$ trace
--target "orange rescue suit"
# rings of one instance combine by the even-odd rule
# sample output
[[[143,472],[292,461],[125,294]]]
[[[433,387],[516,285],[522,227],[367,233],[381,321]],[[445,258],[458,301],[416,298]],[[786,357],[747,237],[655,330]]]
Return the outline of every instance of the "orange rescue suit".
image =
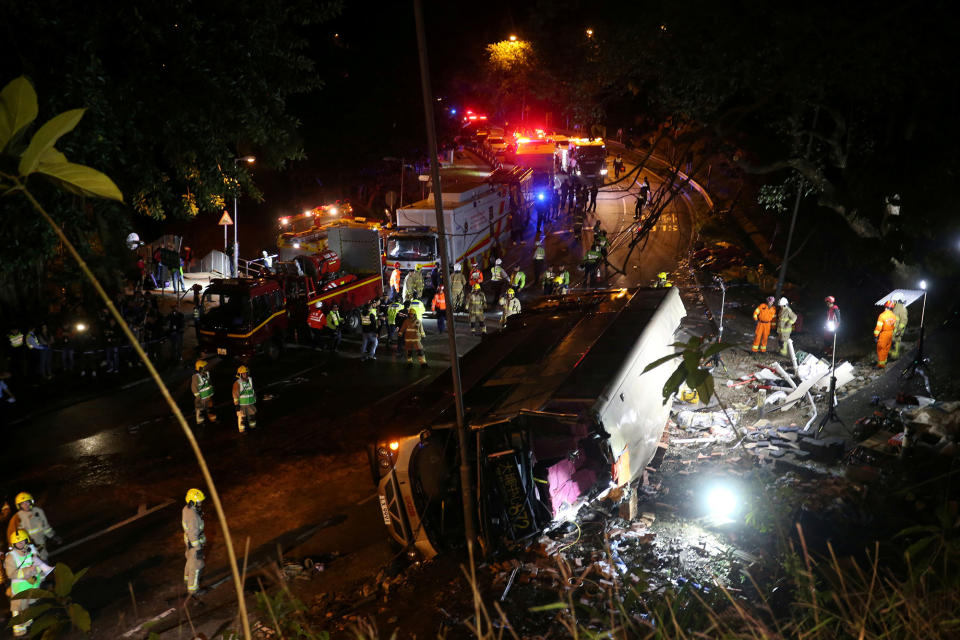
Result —
[[[886,366],[889,352],[892,344],[894,332],[897,325],[897,317],[891,310],[885,309],[879,316],[874,331],[874,335],[876,339],[877,357],[877,361],[878,367],[883,368]]]
[[[399,268],[395,268],[391,273],[389,282],[390,286],[394,291],[399,292],[401,285],[401,271]]]
[[[776,315],[776,308],[769,306],[765,303],[761,303],[754,311],[753,318],[757,322],[754,342],[752,348],[753,352],[766,352],[768,340],[772,323]]]

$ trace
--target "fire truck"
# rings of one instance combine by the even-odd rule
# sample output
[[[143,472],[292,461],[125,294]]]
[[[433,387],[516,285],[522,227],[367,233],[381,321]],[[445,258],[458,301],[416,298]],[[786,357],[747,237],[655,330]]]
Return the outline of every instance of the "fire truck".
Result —
[[[294,233],[311,234],[312,241],[293,248],[298,242],[295,236],[280,239],[280,257],[271,272],[256,278],[213,279],[201,299],[201,313],[198,323],[198,340],[201,353],[248,357],[262,351],[273,357],[279,356],[288,337],[307,328],[309,315],[319,301],[326,310],[334,303],[339,304],[346,330],[358,330],[360,325],[359,309],[367,302],[380,297],[383,292],[381,238],[378,225],[352,221],[336,221]]]
[[[462,262],[466,271],[468,261],[475,258],[483,268],[489,267],[491,251],[498,243],[501,247],[509,240],[512,224],[523,224],[532,198],[532,171],[523,168],[499,169],[491,173],[480,173],[476,169],[454,168],[443,170],[441,176],[443,188],[443,210],[448,251],[451,263]],[[397,228],[387,235],[385,261],[390,267],[399,262],[403,271],[413,270],[419,264],[426,272],[439,265],[437,220],[432,192],[428,198],[397,210]]]
[[[556,152],[558,163],[562,171],[577,178],[587,184],[594,184],[602,186],[608,171],[606,167],[606,149],[604,141],[600,138],[568,138],[567,146],[559,145]]]

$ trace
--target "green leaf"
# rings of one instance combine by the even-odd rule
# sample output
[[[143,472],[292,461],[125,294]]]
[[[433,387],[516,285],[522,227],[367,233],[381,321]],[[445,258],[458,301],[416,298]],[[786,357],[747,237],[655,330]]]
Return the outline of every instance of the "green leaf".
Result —
[[[13,596],[12,599],[31,599],[54,598],[56,596],[51,592],[44,589],[35,588],[33,589],[28,589]]]
[[[25,77],[21,76],[8,83],[0,93],[0,150],[4,149],[8,143],[18,132],[36,119],[38,112],[38,105],[36,92],[30,83]]]
[[[31,626],[29,632],[29,637],[33,638],[39,636],[44,631],[56,625],[59,627],[63,624],[61,620],[58,616],[50,615],[52,616],[47,616],[35,621]]]
[[[720,352],[726,349],[732,348],[738,345],[734,343],[714,343],[705,350],[703,354],[703,359],[707,359]]]
[[[70,189],[75,189],[87,195],[109,199],[123,202],[123,196],[116,184],[106,175],[92,168],[83,165],[67,162],[57,164],[42,164],[36,169],[36,173],[43,174],[54,179]]]
[[[543,612],[563,609],[567,609],[568,605],[563,602],[556,602],[548,604],[529,608],[529,611],[534,612]]]
[[[686,379],[686,367],[682,364],[680,364],[664,385],[662,389],[662,395],[664,399],[664,404],[670,397],[670,396],[678,392],[680,384]]]
[[[910,545],[904,553],[909,556],[911,560],[916,561],[921,554],[925,550],[935,541],[935,537],[927,537],[919,540]]]
[[[39,165],[48,164],[56,164],[69,162],[63,153],[56,149],[51,147],[42,153],[39,159]]]
[[[82,606],[76,603],[72,603],[68,609],[68,614],[74,627],[85,633],[89,632],[91,625],[90,615]]]
[[[33,605],[12,618],[11,624],[21,624],[27,621],[38,618],[47,611],[53,608],[54,605],[49,603],[44,603],[42,604]]]
[[[645,373],[651,370],[679,357],[681,357],[682,353],[676,353],[660,358],[651,363],[646,366],[642,373]]]
[[[74,584],[80,580],[86,573],[90,567],[86,567],[75,573],[74,578]]]
[[[86,109],[73,109],[60,114],[45,123],[36,131],[21,158],[18,169],[21,176],[27,176],[36,170],[42,155],[56,144],[60,137],[73,130],[82,118]]]
[[[55,568],[54,575],[55,580],[54,591],[57,597],[64,598],[68,596],[72,590],[75,579],[72,570],[65,564],[61,563],[57,563]]]
[[[937,533],[941,531],[940,527],[933,525],[915,525],[904,529],[894,535],[894,538],[908,536],[917,533]]]
[[[712,396],[714,395],[714,378],[708,374],[701,384],[696,387],[701,403],[707,404]]]

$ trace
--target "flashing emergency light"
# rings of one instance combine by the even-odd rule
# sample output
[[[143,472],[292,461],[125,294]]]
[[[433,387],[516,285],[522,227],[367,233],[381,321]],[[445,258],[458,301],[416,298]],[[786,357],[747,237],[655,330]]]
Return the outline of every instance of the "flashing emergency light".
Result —
[[[543,201],[545,199],[545,195],[543,192],[539,192],[537,195],[537,197],[539,201]]]
[[[289,218],[285,217],[281,218],[280,219],[280,224],[283,226],[285,226],[289,224]]]
[[[329,209],[330,216],[331,215],[336,215],[338,214],[338,210],[337,207],[333,206],[332,205]]]
[[[455,108],[451,108],[450,111],[451,115],[456,115],[457,111]]]
[[[87,326],[83,323],[78,323],[75,325],[75,329],[79,332],[84,332],[87,328]]]
[[[600,170],[600,174],[603,175],[607,175],[608,173],[608,169],[604,168]]]
[[[298,242],[294,242],[292,246],[293,246],[294,249],[299,249],[300,247],[300,243]]]
[[[399,442],[397,441],[393,441],[389,443],[389,447],[391,451],[397,451],[399,448]]]
[[[530,138],[526,137],[519,137],[517,140],[518,143],[528,143],[531,141]]]

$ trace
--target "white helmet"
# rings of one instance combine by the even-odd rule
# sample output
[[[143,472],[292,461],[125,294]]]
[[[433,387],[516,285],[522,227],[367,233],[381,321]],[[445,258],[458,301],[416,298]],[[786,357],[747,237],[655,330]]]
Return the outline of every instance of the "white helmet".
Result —
[[[454,270],[455,272],[459,272],[462,270],[462,266],[461,263],[457,262],[454,266]]]
[[[898,291],[892,295],[892,300],[895,302],[903,302],[905,301],[905,297],[903,293]]]
[[[781,297],[778,303],[780,307],[786,306],[788,305],[788,301],[786,297]]]
[[[496,265],[500,265],[502,264],[502,260],[499,258],[497,258],[495,262]]]

